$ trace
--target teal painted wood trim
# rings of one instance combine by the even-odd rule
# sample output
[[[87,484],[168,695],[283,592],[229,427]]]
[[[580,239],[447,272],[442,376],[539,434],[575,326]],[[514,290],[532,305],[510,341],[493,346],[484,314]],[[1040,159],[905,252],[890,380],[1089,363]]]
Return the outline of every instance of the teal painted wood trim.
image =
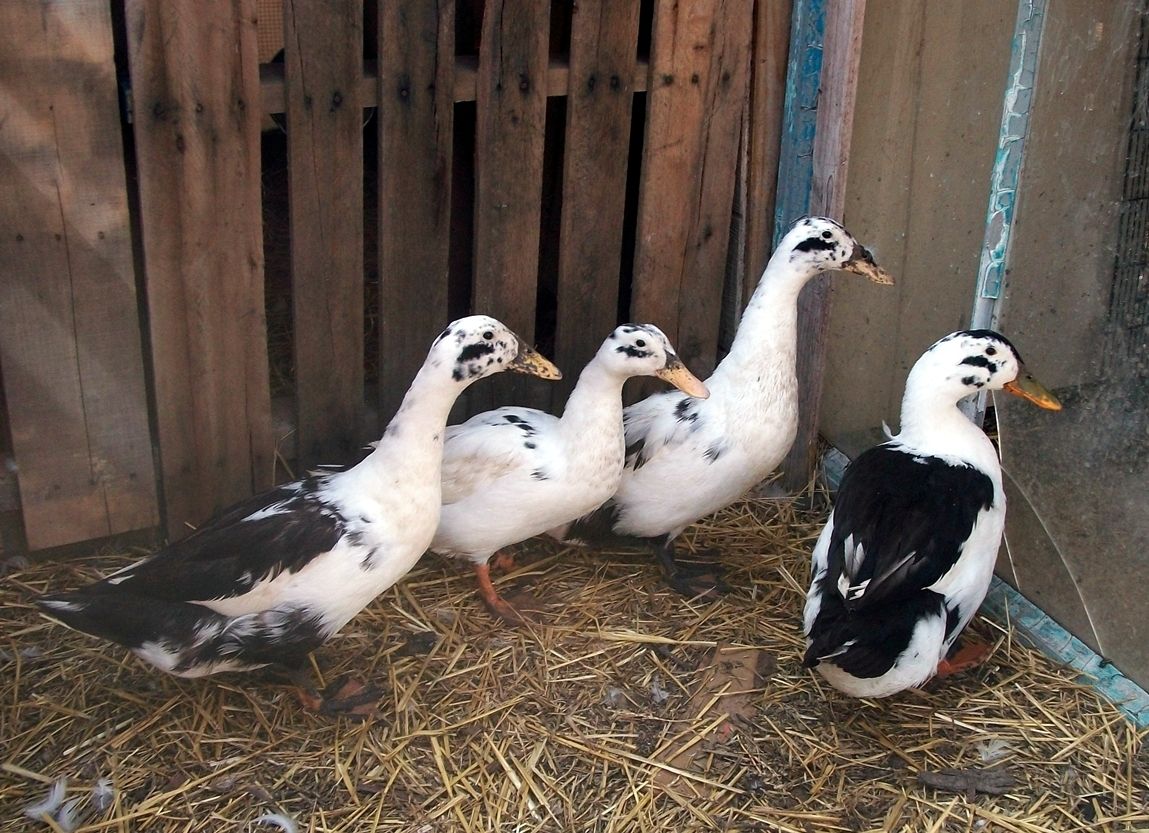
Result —
[[[1004,90],[998,144],[991,174],[989,201],[978,273],[973,327],[991,327],[996,319],[996,301],[1000,298],[1006,268],[1015,207],[1037,71],[1041,38],[1045,16],[1046,0],[1019,0],[1008,73]]]
[[[995,576],[980,612],[1002,624],[1009,624],[1030,643],[1047,655],[1080,673],[1085,680],[1128,717],[1140,728],[1149,727],[1149,693],[1122,674],[1119,670],[1066,630],[1012,587]]]
[[[825,0],[795,0],[793,7],[779,163],[774,229],[774,249],[796,219],[808,213],[813,176],[813,151],[822,62],[825,15]]]

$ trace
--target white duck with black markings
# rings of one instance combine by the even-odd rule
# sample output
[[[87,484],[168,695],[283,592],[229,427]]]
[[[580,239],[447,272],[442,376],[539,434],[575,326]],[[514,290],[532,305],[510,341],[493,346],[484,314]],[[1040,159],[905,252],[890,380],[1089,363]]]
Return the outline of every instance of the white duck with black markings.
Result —
[[[973,644],[954,653],[955,643],[986,595],[1002,537],[1006,509],[998,453],[990,439],[959,410],[957,402],[980,391],[1006,390],[1049,410],[1060,410],[1060,403],[1027,372],[1015,347],[1001,335],[985,329],[948,334],[928,349],[910,371],[902,403],[900,434],[863,453],[848,466],[836,497],[834,509],[814,548],[811,581],[804,612],[805,666],[815,668],[837,689],[856,697],[883,697],[980,663],[988,647]]]
[[[627,459],[619,490],[601,509],[551,533],[565,540],[596,544],[639,539],[655,548],[666,581],[677,591],[690,597],[720,590],[717,564],[692,573],[675,560],[674,540],[688,525],[736,500],[769,475],[783,459],[795,437],[798,421],[798,394],[796,374],[797,304],[800,291],[816,275],[833,270],[853,272],[879,284],[893,284],[892,276],[875,264],[871,255],[841,224],[827,218],[809,217],[797,221],[776,248],[741,319],[731,350],[705,382],[712,395],[706,400],[693,399],[675,391],[658,393],[628,407],[625,412]]]
[[[506,369],[554,379],[561,377],[556,368],[495,319],[478,314],[454,322],[436,339],[392,420],[368,457],[349,469],[318,474],[274,488],[230,507],[187,536],[149,557],[83,589],[41,597],[39,604],[46,614],[68,626],[119,643],[162,670],[184,678],[276,664],[305,676],[307,654],[322,645],[372,600],[410,571],[430,543],[439,519],[441,462],[446,421],[454,401],[467,386],[483,377]],[[304,703],[330,711],[361,708],[363,698],[349,696],[362,688],[358,683],[326,701],[313,697]]]
[[[472,561],[483,601],[494,614],[513,623],[527,617],[498,595],[490,580],[488,562],[500,549],[542,533],[590,511],[614,494],[622,475],[625,451],[621,390],[628,377],[654,375],[676,386],[685,397],[707,397],[707,388],[685,368],[662,331],[650,324],[625,324],[615,329],[582,371],[560,418],[531,408],[503,407],[477,415],[462,424],[448,428],[443,463],[443,503],[440,524],[431,546],[432,551]]]

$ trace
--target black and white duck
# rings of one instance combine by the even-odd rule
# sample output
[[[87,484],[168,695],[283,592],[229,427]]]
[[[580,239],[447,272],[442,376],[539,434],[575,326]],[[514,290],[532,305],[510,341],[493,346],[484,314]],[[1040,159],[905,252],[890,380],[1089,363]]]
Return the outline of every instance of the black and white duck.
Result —
[[[306,678],[306,655],[323,644],[370,602],[411,570],[430,543],[439,519],[441,462],[446,420],[454,401],[469,384],[506,369],[552,379],[560,378],[559,371],[500,322],[480,314],[454,321],[435,341],[396,413],[372,452],[353,468],[317,474],[280,486],[228,508],[187,536],[145,559],[82,589],[42,597],[38,603],[48,616],[72,628],[118,643],[163,671],[185,678],[276,665],[292,670],[298,682]],[[362,698],[350,696],[363,687],[354,681],[325,701],[313,695],[304,703],[328,711],[359,709]]]
[[[447,430],[443,461],[443,502],[440,523],[431,546],[432,551],[472,561],[482,598],[493,614],[514,623],[526,617],[498,594],[491,582],[488,561],[503,548],[545,532],[591,511],[614,494],[623,473],[625,450],[623,426],[622,387],[628,378],[641,375],[655,376],[672,384],[688,397],[707,397],[707,388],[687,370],[660,329],[650,324],[628,324],[616,327],[582,371],[560,417],[525,407],[504,407],[483,413]]]
[[[878,284],[893,284],[892,276],[875,264],[871,255],[841,224],[823,217],[807,217],[796,222],[776,248],[744,313],[729,352],[706,381],[711,396],[703,401],[675,391],[657,393],[625,409],[626,465],[618,491],[602,507],[553,534],[565,540],[597,545],[619,539],[653,546],[669,586],[688,597],[711,593],[722,586],[715,567],[692,571],[675,561],[674,539],[689,525],[739,498],[774,471],[792,445],[798,425],[798,398],[796,372],[797,304],[800,291],[816,275],[836,269],[861,275]]]
[[[1006,338],[988,329],[952,333],[932,345],[910,370],[902,402],[900,434],[858,456],[846,470],[829,519],[813,550],[812,579],[804,611],[805,666],[815,668],[836,688],[855,697],[881,698],[979,663],[989,648],[973,644],[954,652],[957,640],[986,595],[1004,528],[1006,506],[998,455],[991,440],[958,409],[958,401],[978,392],[1002,390],[1022,397],[1044,409],[1059,410],[1061,404],[1026,371],[1018,352]]]

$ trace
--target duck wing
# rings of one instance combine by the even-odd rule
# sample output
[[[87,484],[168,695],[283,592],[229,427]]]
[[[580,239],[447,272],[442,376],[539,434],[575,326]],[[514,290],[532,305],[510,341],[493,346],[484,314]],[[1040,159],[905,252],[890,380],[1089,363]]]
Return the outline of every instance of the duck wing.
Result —
[[[347,530],[339,508],[320,496],[317,488],[324,478],[308,478],[262,493],[228,508],[186,536],[141,562],[129,566],[78,592],[121,593],[168,601],[207,601],[241,596],[283,572],[297,572],[318,555],[332,549]]]
[[[937,457],[917,455],[895,443],[882,444],[863,453],[847,468],[835,504],[828,553],[829,576],[834,579],[849,611],[863,611],[888,601],[904,599],[934,584],[954,566],[981,513],[993,507],[994,489],[990,477],[976,468]]]
[[[447,427],[442,464],[442,504],[447,505],[460,502],[477,492],[504,478],[545,479],[554,473],[547,471],[561,462],[553,451],[553,429],[558,420],[550,414],[528,408],[504,407],[480,414],[459,425]]]
[[[668,391],[656,393],[624,409],[624,423],[626,450],[626,467],[631,470],[637,470],[659,454],[683,443],[698,428],[703,400],[692,398],[679,391]]]

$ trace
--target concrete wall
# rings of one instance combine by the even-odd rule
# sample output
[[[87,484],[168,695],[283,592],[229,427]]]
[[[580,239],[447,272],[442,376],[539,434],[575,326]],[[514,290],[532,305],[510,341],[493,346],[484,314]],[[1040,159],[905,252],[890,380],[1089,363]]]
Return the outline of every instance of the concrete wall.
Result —
[[[990,168],[994,157],[1015,15],[1015,4],[998,0],[884,0],[867,4],[845,219],[847,226],[875,251],[878,261],[895,275],[898,285],[889,290],[839,276],[834,283],[822,423],[823,434],[849,452],[867,444],[865,432],[886,421],[896,424],[905,372],[922,350],[940,336],[967,324],[985,218]]]
[[[1040,411],[1007,396],[998,398],[1001,443],[1010,509],[999,574],[1142,685],[1149,684],[1149,608],[1141,584],[1131,579],[1149,571],[1149,379],[1135,361],[1105,372],[1107,318],[1132,101],[1133,76],[1143,0],[1058,0],[1048,3],[999,328],[1015,342],[1033,372],[1062,396],[1067,408],[1058,415]],[[1017,3],[998,0],[883,0],[867,6],[845,221],[900,283],[890,292],[841,276],[835,280],[821,430],[830,441],[852,454],[873,443],[882,419],[896,427],[905,374],[924,348],[946,332],[968,325],[986,216],[990,170],[995,154]]]

